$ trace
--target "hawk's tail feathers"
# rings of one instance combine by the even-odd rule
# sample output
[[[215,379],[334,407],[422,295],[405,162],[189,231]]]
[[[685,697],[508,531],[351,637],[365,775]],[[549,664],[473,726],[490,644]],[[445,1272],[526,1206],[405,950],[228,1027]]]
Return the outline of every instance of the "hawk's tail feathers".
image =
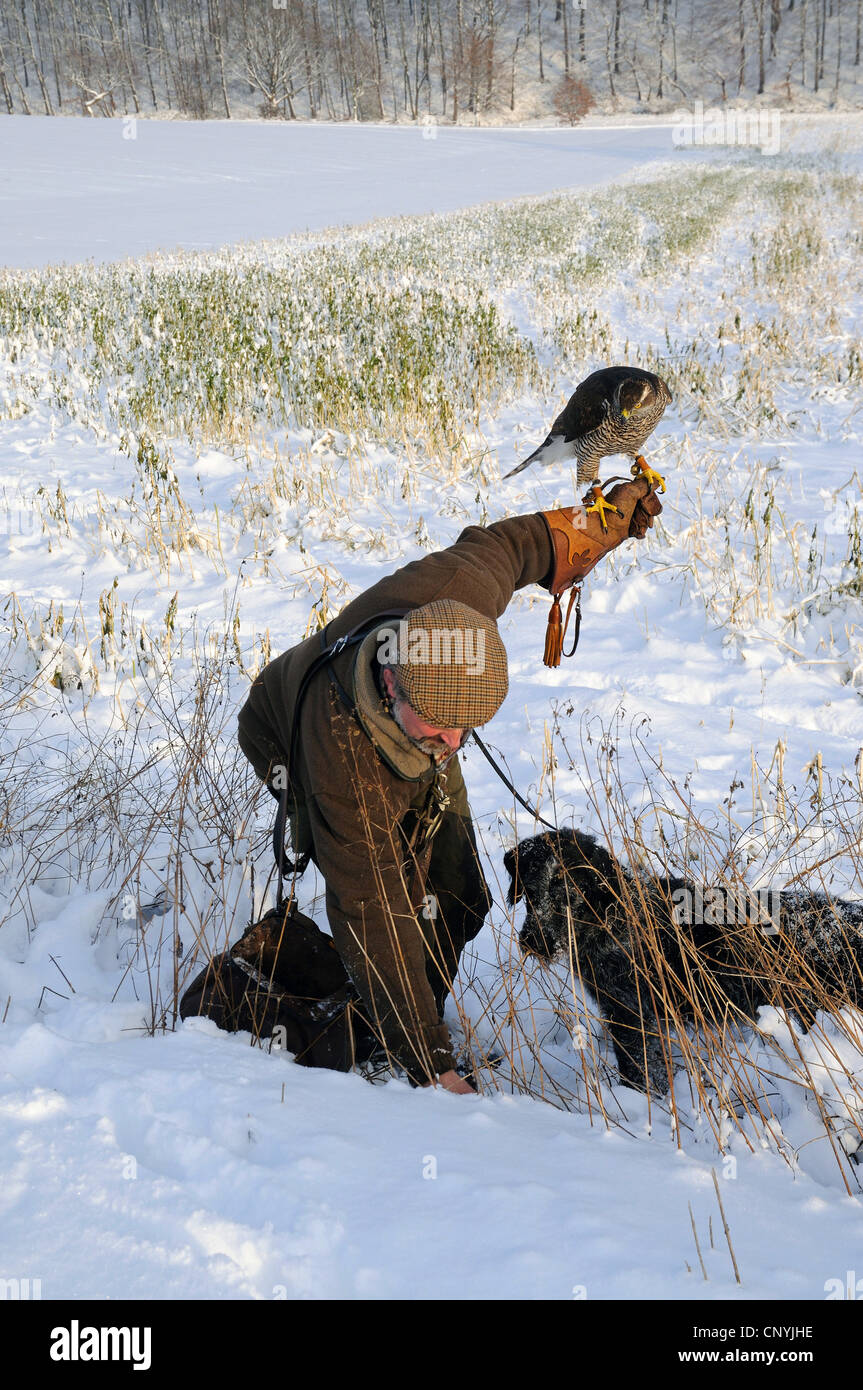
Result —
[[[533,462],[540,460],[544,462],[557,462],[557,452],[551,447],[560,442],[563,447],[563,435],[549,434],[540,446],[536,449],[524,460],[504,476],[503,481],[519,473]],[[564,456],[561,452],[560,457]]]
[[[521,472],[524,469],[536,458],[536,453],[534,453],[503,476],[503,480],[510,478]]]

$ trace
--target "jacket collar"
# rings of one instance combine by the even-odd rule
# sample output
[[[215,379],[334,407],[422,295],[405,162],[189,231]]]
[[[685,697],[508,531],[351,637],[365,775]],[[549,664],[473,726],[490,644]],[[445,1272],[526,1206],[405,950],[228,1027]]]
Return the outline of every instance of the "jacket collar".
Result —
[[[434,773],[433,759],[409,740],[393,718],[379,692],[375,677],[375,667],[379,646],[378,635],[382,627],[392,625],[390,619],[372,630],[359,646],[353,668],[353,697],[359,722],[385,762],[400,778],[417,782],[429,779]]]

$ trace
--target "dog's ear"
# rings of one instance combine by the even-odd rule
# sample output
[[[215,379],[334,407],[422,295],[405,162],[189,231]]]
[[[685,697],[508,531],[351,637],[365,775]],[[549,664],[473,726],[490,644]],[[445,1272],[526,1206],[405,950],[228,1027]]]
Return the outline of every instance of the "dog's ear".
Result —
[[[602,885],[613,889],[619,881],[620,869],[617,863],[603,846],[599,844],[594,836],[576,830],[573,837],[573,843],[569,858],[570,863],[579,867],[589,867]]]
[[[604,847],[595,843],[591,863],[594,871],[606,887],[613,890],[619,885],[621,874],[621,869],[619,864]]]
[[[504,866],[510,878],[510,883],[507,895],[507,902],[510,907],[514,906],[521,898],[523,890],[523,884],[518,872],[518,851],[516,847],[506,852],[504,859]]]

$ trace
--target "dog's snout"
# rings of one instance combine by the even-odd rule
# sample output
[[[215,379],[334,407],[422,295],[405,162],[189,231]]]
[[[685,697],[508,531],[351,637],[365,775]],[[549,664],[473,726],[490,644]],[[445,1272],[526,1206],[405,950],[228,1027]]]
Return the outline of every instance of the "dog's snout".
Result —
[[[535,955],[548,962],[552,954],[549,942],[538,921],[534,918],[528,917],[523,926],[518,939],[520,949],[524,955]]]

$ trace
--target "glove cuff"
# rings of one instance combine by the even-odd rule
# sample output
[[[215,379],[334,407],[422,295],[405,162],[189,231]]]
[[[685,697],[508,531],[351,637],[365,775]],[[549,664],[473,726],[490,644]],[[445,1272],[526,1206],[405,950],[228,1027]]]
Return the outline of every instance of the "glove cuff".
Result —
[[[621,534],[603,533],[598,518],[586,512],[586,508],[577,506],[542,512],[550,533],[554,557],[554,562],[548,580],[544,585],[552,595],[558,596],[574,583],[584,578],[604,556],[626,538],[626,529]]]

